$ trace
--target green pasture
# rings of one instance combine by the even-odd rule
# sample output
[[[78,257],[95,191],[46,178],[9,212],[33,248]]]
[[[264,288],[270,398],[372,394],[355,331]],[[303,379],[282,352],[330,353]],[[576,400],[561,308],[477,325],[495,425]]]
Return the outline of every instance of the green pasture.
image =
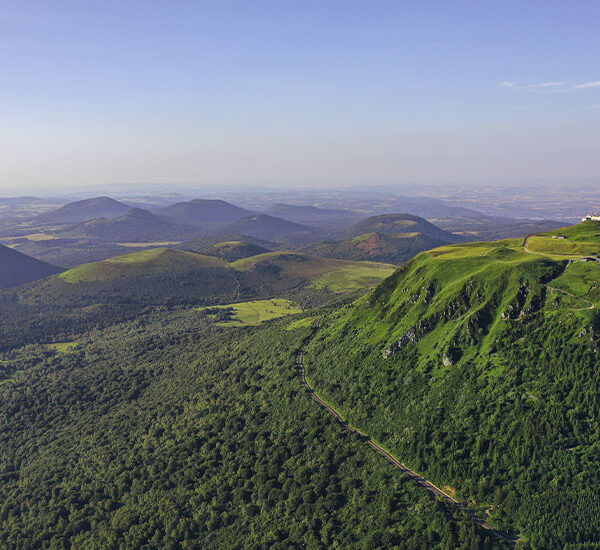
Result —
[[[70,342],[65,342],[51,343],[46,345],[47,348],[60,354],[64,354],[69,353],[75,350],[78,344],[75,340]]]
[[[223,326],[254,326],[269,320],[303,312],[302,309],[288,299],[274,298],[274,299],[250,301],[218,306],[214,306],[198,308],[198,311],[220,309],[233,309],[233,314],[230,320],[220,321],[216,324]]]
[[[319,289],[326,289],[333,292],[340,293],[349,292],[375,286],[394,272],[397,267],[387,264],[381,264],[373,262],[354,262],[354,265],[348,265],[326,273],[322,275],[313,282],[312,287]]]

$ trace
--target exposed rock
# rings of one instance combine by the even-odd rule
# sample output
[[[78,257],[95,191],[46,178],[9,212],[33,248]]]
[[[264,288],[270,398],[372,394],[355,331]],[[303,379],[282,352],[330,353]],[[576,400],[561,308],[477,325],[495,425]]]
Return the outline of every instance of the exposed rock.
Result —
[[[462,355],[461,349],[454,347],[449,347],[444,353],[442,359],[443,365],[447,367],[454,365],[458,361]]]
[[[527,297],[529,293],[529,289],[527,283],[521,285],[518,292],[515,300],[508,306],[506,311],[501,314],[502,320],[515,320],[523,317],[525,313],[523,311],[523,307],[526,301]]]
[[[435,295],[436,291],[435,287],[431,284],[426,290],[424,300],[425,304],[429,304],[431,300]]]
[[[400,337],[400,339],[395,342],[388,348],[382,354],[384,359],[387,359],[391,355],[397,353],[409,344],[414,344],[418,341],[415,330],[414,328],[411,328]]]
[[[598,339],[598,335],[597,333],[592,326],[587,326],[589,327],[584,327],[579,334],[578,337],[581,338],[587,335],[589,335],[590,339],[592,343],[596,342]]]
[[[443,313],[443,318],[447,320],[461,315],[469,310],[471,306],[469,298],[467,294],[463,292],[463,293],[447,305]]]

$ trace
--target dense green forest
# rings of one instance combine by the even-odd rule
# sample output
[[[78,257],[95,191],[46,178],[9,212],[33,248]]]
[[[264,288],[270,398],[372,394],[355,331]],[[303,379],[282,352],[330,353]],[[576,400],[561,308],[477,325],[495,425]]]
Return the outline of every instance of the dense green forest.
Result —
[[[316,406],[301,386],[294,363],[295,353],[311,330],[305,323],[294,323],[295,330],[285,330],[289,322],[277,321],[263,328],[225,329],[210,325],[199,312],[185,311],[149,314],[133,321],[80,335],[76,349],[61,354],[33,345],[14,351],[12,375],[1,384],[0,439],[0,545],[12,548],[379,548],[504,548],[500,543],[477,531],[468,519],[441,502],[435,501]]]

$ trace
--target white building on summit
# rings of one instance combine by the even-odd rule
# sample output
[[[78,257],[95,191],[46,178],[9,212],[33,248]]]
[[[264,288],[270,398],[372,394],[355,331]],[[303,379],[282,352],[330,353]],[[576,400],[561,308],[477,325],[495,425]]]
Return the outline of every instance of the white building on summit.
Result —
[[[596,221],[600,221],[600,214],[595,213],[593,214],[589,214],[582,218],[582,222],[589,221],[587,220]]]

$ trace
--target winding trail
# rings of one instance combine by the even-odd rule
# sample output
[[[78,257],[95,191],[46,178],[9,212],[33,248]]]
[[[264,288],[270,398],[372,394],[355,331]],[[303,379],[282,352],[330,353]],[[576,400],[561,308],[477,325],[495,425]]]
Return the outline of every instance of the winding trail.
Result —
[[[316,394],[315,390],[311,387],[306,378],[306,371],[303,360],[305,351],[302,348],[298,353],[296,360],[296,365],[299,370],[301,382],[310,394],[313,399],[335,417],[339,423],[352,433],[357,435],[364,442],[394,465],[397,468],[406,474],[419,486],[426,490],[434,496],[439,498],[458,509],[465,514],[471,519],[480,527],[492,535],[503,540],[514,543],[518,542],[519,537],[510,535],[497,530],[488,523],[466,507],[464,504],[458,501],[438,487],[408,467],[397,459],[388,451],[374,441],[364,432],[352,426],[330,405]],[[315,325],[316,330],[320,327],[320,320],[316,320]]]
[[[524,238],[523,247],[524,252],[531,254],[531,252],[527,247],[527,245],[529,238],[535,235],[535,232],[534,234],[530,234],[528,235]]]
[[[562,289],[545,284],[549,290],[569,296],[588,304],[588,307],[576,309],[573,311],[590,310],[595,309],[596,307],[595,303],[585,298],[581,297]],[[556,279],[561,276],[574,261],[591,261],[600,262],[600,259],[592,256],[579,256],[575,257],[568,257],[565,265],[561,272],[553,279]],[[536,235],[535,233],[525,236],[523,243],[523,249],[525,253],[534,254],[527,247],[527,245],[529,238]],[[556,253],[556,255],[561,255],[563,254]]]
[[[549,290],[569,296],[573,298],[581,301],[588,304],[588,307],[576,309],[574,309],[575,311],[588,310],[595,309],[595,304],[591,301],[564,290],[548,285],[546,285]]]
[[[579,255],[573,256],[573,254],[566,254],[558,252],[551,252],[547,253],[541,252],[534,252],[530,251],[527,247],[528,242],[530,238],[539,235],[538,233],[528,234],[524,239],[523,244],[523,251],[529,254],[540,255],[559,256],[563,256],[569,260],[569,264],[574,261],[592,261],[600,263],[600,258],[594,256],[584,255]]]

